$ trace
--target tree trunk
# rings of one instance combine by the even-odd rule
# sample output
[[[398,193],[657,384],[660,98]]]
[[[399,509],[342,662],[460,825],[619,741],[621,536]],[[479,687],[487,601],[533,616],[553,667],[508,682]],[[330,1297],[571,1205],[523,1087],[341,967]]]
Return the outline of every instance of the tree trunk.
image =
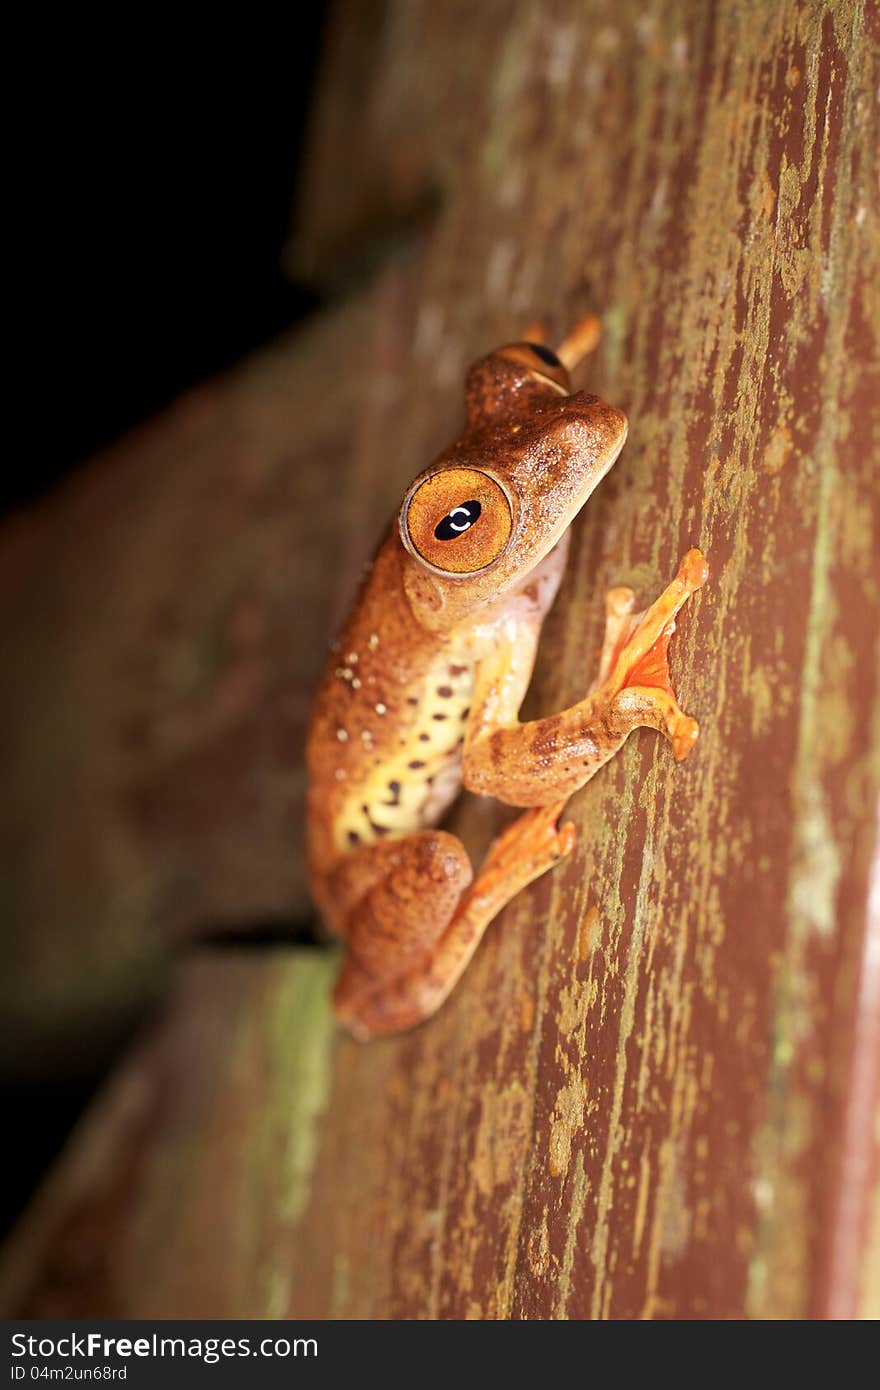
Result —
[[[140,622],[119,637],[118,612],[80,648],[78,702],[62,737],[74,741],[100,689],[99,752],[137,704],[119,665],[164,650],[174,674],[145,717],[162,738],[135,765],[108,751],[99,791],[133,858],[113,859],[102,823],[88,832],[113,869],[94,876],[105,943],[121,913],[133,942],[164,940],[210,920],[242,925],[287,908],[299,891],[292,861],[306,691],[368,551],[408,482],[458,430],[466,363],[545,314],[559,333],[588,309],[601,314],[606,335],[587,382],[630,416],[627,448],[576,524],[570,569],[544,634],[529,710],[549,713],[578,699],[596,669],[606,586],[625,583],[652,599],[691,544],[708,554],[711,580],[684,611],[670,652],[677,692],[704,732],[689,762],[677,767],[657,736],[643,729],[569,807],[580,837],[573,857],[521,895],[492,927],[460,986],[434,1020],[405,1037],[359,1046],[337,1035],[326,1004],[335,961],[325,950],[196,951],[150,1033],[119,1069],[9,1246],[4,1273],[5,1310],[30,1315],[566,1318],[877,1315],[880,1290],[875,1125],[880,1030],[876,812],[880,775],[878,500],[880,238],[875,184],[878,6],[861,2],[537,4],[339,4],[331,30],[291,262],[334,284],[385,250],[366,297],[189,403],[185,431],[174,414],[52,505],[27,543],[46,555],[60,526],[119,493],[143,560],[105,555],[88,573],[121,575],[113,602]],[[150,449],[169,458],[161,516],[177,517],[166,560],[156,563]],[[499,822],[493,804],[470,803],[454,824],[475,851]],[[65,563],[85,569],[84,531],[67,528]],[[134,903],[109,897],[135,864],[142,888]],[[52,947],[29,946],[33,979],[45,980]],[[43,900],[33,941],[66,918]],[[64,565],[42,600],[57,624]],[[33,904],[40,873],[24,864],[21,900]],[[21,536],[6,545],[10,566],[23,565]],[[211,507],[231,478],[219,531]],[[217,423],[251,422],[244,440]]]

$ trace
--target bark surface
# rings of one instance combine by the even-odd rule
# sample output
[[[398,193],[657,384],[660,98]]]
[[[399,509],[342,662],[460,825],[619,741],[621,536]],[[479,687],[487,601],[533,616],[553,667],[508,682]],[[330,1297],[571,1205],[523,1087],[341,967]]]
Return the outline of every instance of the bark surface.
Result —
[[[28,1315],[569,1318],[827,1315],[878,1312],[876,1148],[880,925],[868,907],[880,772],[878,521],[880,246],[876,185],[878,9],[874,3],[465,4],[392,1],[339,7],[330,34],[292,260],[331,282],[379,240],[388,256],[362,299],[192,398],[6,535],[1,557],[13,680],[4,727],[26,730],[12,765],[12,900],[15,1026],[40,1037],[59,1029],[58,999],[80,1020],[163,960],[162,945],[207,923],[254,923],[303,901],[296,855],[306,699],[361,565],[408,482],[457,431],[467,362],[545,314],[559,333],[588,308],[602,315],[606,335],[588,382],[630,416],[626,450],[575,526],[570,569],[543,636],[529,714],[555,712],[582,695],[599,659],[605,587],[626,583],[651,600],[691,544],[707,553],[711,579],[684,613],[670,653],[675,686],[704,732],[686,765],[645,730],[569,805],[580,836],[574,856],[504,911],[442,1013],[410,1036],[360,1047],[336,1035],[326,1007],[334,960],[321,951],[203,952],[178,975],[166,1008],[90,1114],[6,1253],[5,1309]],[[475,854],[501,820],[493,805],[473,802],[454,822]]]

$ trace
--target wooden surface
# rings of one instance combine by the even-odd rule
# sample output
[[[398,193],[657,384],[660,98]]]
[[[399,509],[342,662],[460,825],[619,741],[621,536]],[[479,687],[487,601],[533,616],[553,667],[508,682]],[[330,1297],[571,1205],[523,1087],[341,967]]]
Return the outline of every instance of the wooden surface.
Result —
[[[50,1000],[57,940],[75,980],[81,943],[117,967],[110,922],[143,952],[206,921],[256,922],[295,903],[300,720],[319,645],[403,487],[458,428],[466,362],[544,312],[560,330],[587,308],[602,314],[607,338],[589,380],[631,419],[627,449],[577,524],[570,571],[545,631],[530,710],[552,711],[579,697],[596,667],[605,586],[623,582],[652,597],[690,543],[708,553],[712,578],[685,612],[671,653],[676,689],[704,727],[700,747],[683,767],[645,730],[570,805],[581,836],[573,858],[505,911],[442,1014],[409,1037],[360,1047],[336,1036],[325,1007],[334,960],[319,951],[201,952],[176,976],[163,1012],[83,1125],[6,1253],[3,1307],[22,1313],[534,1318],[853,1315],[878,1312],[877,1069],[880,1033],[880,923],[868,907],[878,791],[878,406],[877,7],[874,3],[432,4],[340,5],[331,33],[293,257],[320,267],[320,249],[375,236],[377,206],[401,215],[439,188],[440,208],[420,243],[391,258],[364,300],[186,404],[5,542],[12,578],[39,569],[37,589],[20,581],[15,641],[39,674],[30,728],[70,686],[17,829],[24,925],[17,951]],[[137,662],[164,650],[170,691],[158,718],[163,754],[120,784],[112,739],[145,699]],[[75,911],[48,881],[81,834],[86,858],[121,843]],[[71,770],[91,821],[65,832],[50,783]],[[471,803],[454,823],[475,848],[497,823],[493,806]],[[228,687],[216,671],[239,640]],[[91,576],[72,605],[68,574]],[[167,502],[152,507],[158,459]],[[93,594],[108,611],[91,631]]]

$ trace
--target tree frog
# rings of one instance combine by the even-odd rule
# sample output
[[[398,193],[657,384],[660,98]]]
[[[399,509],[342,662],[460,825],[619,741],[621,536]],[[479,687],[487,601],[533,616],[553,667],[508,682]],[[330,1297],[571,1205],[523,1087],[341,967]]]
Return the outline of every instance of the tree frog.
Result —
[[[338,1019],[359,1040],[408,1028],[431,1016],[458,982],[490,922],[515,895],[572,851],[575,826],[560,819],[567,800],[604,765],[637,726],[656,728],[670,741],[676,760],[686,758],[698,736],[698,724],[681,711],[668,674],[667,648],[679,609],[708,576],[706,561],[698,549],[687,551],[670,586],[642,613],[631,588],[612,588],[606,595],[606,628],[597,679],[585,697],[556,715],[520,723],[519,712],[530,680],[543,621],[560,584],[567,558],[570,525],[624,447],[628,421],[621,411],[585,391],[572,392],[570,373],[598,341],[598,319],[587,315],[553,352],[538,330],[481,358],[467,373],[465,431],[410,487],[373,562],[317,692],[308,737],[308,859],[313,898],[327,923],[348,945],[333,999]],[[462,787],[525,810],[493,843],[476,875],[461,841],[437,825]]]

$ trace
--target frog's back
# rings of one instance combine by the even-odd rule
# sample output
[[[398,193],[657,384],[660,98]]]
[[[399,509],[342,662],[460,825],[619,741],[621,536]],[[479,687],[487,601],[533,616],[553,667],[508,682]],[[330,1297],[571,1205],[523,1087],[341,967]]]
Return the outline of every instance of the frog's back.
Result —
[[[315,703],[307,747],[309,778],[308,828],[309,854],[313,872],[324,872],[345,851],[391,836],[399,836],[436,823],[461,787],[461,754],[473,683],[473,665],[469,653],[452,639],[427,632],[414,618],[402,588],[400,546],[393,531],[377,554],[351,618],[333,648]]]

